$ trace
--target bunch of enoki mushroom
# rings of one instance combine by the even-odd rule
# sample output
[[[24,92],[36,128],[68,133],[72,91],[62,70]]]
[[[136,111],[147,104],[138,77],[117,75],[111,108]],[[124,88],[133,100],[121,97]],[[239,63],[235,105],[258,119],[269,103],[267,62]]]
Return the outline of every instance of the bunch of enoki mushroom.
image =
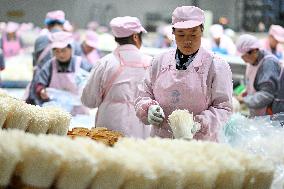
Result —
[[[112,148],[85,137],[76,137],[72,139],[66,136],[50,135],[35,135],[18,130],[0,130],[0,187],[17,188],[26,188],[41,189],[46,188],[69,189],[125,189],[136,188],[151,189],[155,188],[172,189],[184,189],[195,188],[210,189],[214,188],[223,189],[241,189],[246,188],[269,189],[273,178],[274,168],[272,164],[259,156],[252,155],[233,149],[226,145],[210,142],[176,140],[156,138],[150,138],[146,140],[137,140],[130,138],[121,138]],[[13,182],[20,182],[17,185]]]
[[[66,135],[71,119],[71,115],[67,112],[58,108],[54,107],[44,107],[36,106],[28,104],[23,101],[11,97],[6,94],[2,91],[0,91],[0,128],[5,129],[19,129],[28,132],[36,134],[45,133],[49,133],[61,135]]]

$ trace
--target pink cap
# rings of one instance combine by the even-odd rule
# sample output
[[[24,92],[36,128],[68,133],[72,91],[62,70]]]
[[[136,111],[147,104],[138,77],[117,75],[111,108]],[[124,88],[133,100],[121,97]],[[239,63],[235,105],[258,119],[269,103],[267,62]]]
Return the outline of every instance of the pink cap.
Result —
[[[71,44],[73,41],[72,34],[68,32],[58,31],[60,32],[56,32],[52,33],[50,38],[52,42],[51,47],[52,48],[64,48]]]
[[[57,11],[53,11],[49,12],[46,14],[45,23],[48,24],[48,22],[52,21],[56,21],[54,20],[61,22],[62,22],[62,25],[65,21],[65,13],[61,10],[55,10]]]
[[[224,31],[222,26],[218,24],[215,24],[211,26],[210,29],[210,33],[212,37],[216,39],[216,38],[220,38],[223,34]]]
[[[87,25],[87,29],[92,30],[96,30],[98,28],[99,24],[98,22],[94,21],[90,21]]]
[[[6,31],[7,33],[11,33],[16,32],[19,27],[19,24],[15,22],[8,22],[6,26]]]
[[[271,25],[269,30],[269,34],[273,36],[277,41],[283,43],[284,41],[284,28],[282,26],[278,25]]]
[[[70,22],[67,20],[66,20],[63,25],[63,29],[68,32],[73,32],[73,28],[74,29]]]
[[[147,33],[145,29],[142,26],[138,18],[134,17],[127,16],[123,17],[117,17],[112,19],[110,23],[110,26],[112,30],[113,35],[116,37],[121,38],[130,36],[135,33],[141,33],[139,32]]]
[[[174,28],[192,28],[200,25],[204,23],[205,20],[204,11],[197,7],[193,6],[181,6],[183,7],[178,7],[173,11],[172,16],[172,24]]]
[[[25,31],[29,31],[33,29],[34,25],[31,23],[22,23],[19,28],[19,31],[24,32]]]
[[[86,32],[86,37],[85,41],[87,45],[91,47],[96,48],[98,47],[98,36],[96,32],[90,30]]]
[[[244,35],[241,35],[238,39],[236,43],[237,50],[242,54],[244,54],[248,52],[253,49],[258,49],[260,48],[260,44],[258,39],[255,37],[251,35],[247,34],[242,34]]]

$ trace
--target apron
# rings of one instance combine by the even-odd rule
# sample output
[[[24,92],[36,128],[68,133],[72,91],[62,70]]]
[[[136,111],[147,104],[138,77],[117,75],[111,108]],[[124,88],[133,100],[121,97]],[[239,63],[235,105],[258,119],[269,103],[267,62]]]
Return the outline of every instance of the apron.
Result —
[[[125,104],[129,107],[127,111],[134,107],[134,103],[131,99],[129,100],[123,99],[125,100],[116,100],[111,98],[109,99],[107,98],[110,91],[113,85],[113,84],[122,73],[126,67],[141,68],[143,68],[147,69],[150,65],[149,61],[144,61],[143,57],[142,60],[137,62],[138,61],[125,61],[123,57],[121,57],[120,52],[121,51],[131,51],[134,49],[130,48],[126,48],[122,50],[118,49],[114,50],[114,55],[118,58],[119,62],[119,66],[118,67],[110,78],[106,83],[104,88],[103,89],[101,94],[103,103],[105,104],[109,104],[107,106],[112,104],[119,103]],[[104,121],[106,115],[100,115],[102,110],[99,106],[96,116],[96,126],[99,126],[98,121],[100,116],[100,120]],[[117,125],[116,128],[109,128],[112,129],[117,130],[130,135],[132,134],[130,133],[129,133],[127,128],[125,128],[125,125]],[[141,137],[144,138],[147,136],[143,136],[146,134],[141,133],[137,134],[137,130],[136,133],[132,133],[134,135],[144,135]],[[130,125],[139,127],[141,125]],[[136,116],[135,114],[133,115],[129,115],[132,116]],[[141,130],[141,128],[138,129]],[[135,131],[131,131],[134,132],[136,132]],[[120,110],[123,111],[125,110]]]
[[[80,89],[79,88],[76,84],[75,78],[78,71],[79,71],[81,62],[81,57],[76,57],[75,67],[75,71],[74,72],[70,72],[62,73],[58,72],[57,67],[56,60],[57,59],[53,58],[52,63],[52,75],[51,80],[49,86],[51,88],[59,89],[63,90],[68,91],[76,95],[80,95],[79,94]],[[73,110],[71,112],[72,115],[81,114],[89,114],[88,108],[87,108],[82,105],[80,106],[74,106]]]
[[[255,93],[256,91],[255,87],[254,89],[254,84],[255,78],[257,74],[259,67],[261,66],[265,59],[270,58],[275,56],[271,55],[265,55],[256,66],[250,65],[252,64],[247,65],[246,74],[246,90],[249,96]],[[263,108],[257,109],[249,109],[250,113],[250,116],[262,116],[266,115],[267,106]]]
[[[10,40],[10,42],[7,38],[7,34],[5,32],[3,35],[2,41],[3,45],[2,49],[3,47],[3,53],[4,57],[9,57],[14,56],[18,54],[20,52],[21,48],[20,42],[18,37],[16,35],[16,39],[14,40]]]
[[[176,68],[175,61],[171,61],[169,65],[164,64],[161,69],[160,73],[153,87],[153,92],[156,100],[164,111],[165,115],[165,119],[160,127],[153,127],[154,134],[152,131],[151,135],[157,135],[163,137],[172,138],[173,136],[171,129],[167,121],[168,117],[174,110],[179,109],[185,109],[194,114],[194,116],[199,114],[204,110],[208,109],[208,105],[209,97],[207,97],[207,87],[206,83],[207,75],[209,69],[213,61],[213,57],[206,53],[200,52],[202,57],[200,58],[195,57],[195,58],[187,68],[187,70],[177,70]],[[194,136],[195,139],[204,139],[205,136],[199,133]],[[201,61],[201,67],[195,67],[193,63],[197,61]]]

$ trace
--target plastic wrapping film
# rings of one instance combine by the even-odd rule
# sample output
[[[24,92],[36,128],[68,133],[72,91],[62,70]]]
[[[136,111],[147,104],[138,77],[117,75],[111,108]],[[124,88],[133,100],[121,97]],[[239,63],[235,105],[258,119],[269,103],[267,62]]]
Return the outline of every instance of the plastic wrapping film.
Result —
[[[270,161],[274,163],[276,167],[274,178],[271,189],[280,189],[284,188],[284,131],[283,127],[284,119],[284,114],[280,113],[272,116],[263,116],[252,118],[248,118],[240,114],[233,114],[230,119],[227,123],[223,128],[219,134],[219,141],[221,142],[230,144],[231,146],[251,153],[260,155]]]
[[[59,107],[69,112],[71,112],[74,106],[78,106],[82,105],[81,101],[80,100],[80,96],[75,95],[70,92],[53,88],[47,88],[47,92],[49,96],[50,100],[50,101],[43,103],[43,107],[48,106],[54,106]]]

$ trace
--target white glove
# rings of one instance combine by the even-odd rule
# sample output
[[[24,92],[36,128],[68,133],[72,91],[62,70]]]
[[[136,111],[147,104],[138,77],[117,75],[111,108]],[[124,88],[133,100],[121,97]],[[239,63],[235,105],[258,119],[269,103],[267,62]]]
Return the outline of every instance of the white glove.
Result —
[[[201,124],[197,122],[194,122],[193,129],[192,127],[191,132],[194,136],[199,130],[200,132],[201,126]]]
[[[159,105],[151,105],[148,110],[148,121],[150,124],[158,126],[159,125],[162,123],[165,117],[163,110]]]

